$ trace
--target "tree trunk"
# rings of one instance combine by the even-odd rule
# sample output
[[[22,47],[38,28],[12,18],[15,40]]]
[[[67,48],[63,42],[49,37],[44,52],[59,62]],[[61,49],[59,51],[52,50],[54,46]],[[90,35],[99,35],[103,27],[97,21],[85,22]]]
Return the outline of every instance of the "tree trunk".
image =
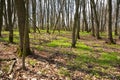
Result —
[[[1,31],[2,31],[3,19],[3,1],[5,0],[0,0],[0,37],[2,37]]]
[[[97,39],[101,39],[99,32],[99,28],[100,26],[98,17],[96,9],[95,1],[93,0],[90,1],[93,8],[95,21],[96,23],[96,35]]]
[[[34,33],[36,33],[36,26],[37,28],[36,23],[36,0],[32,0],[32,15],[33,27]]]
[[[115,29],[115,35],[118,35],[118,23],[119,11],[119,0],[117,0],[116,11],[116,16]]]
[[[78,15],[78,20],[77,33],[77,38],[80,39],[80,25],[81,13],[81,5],[80,7],[80,11]]]
[[[85,25],[85,31],[89,32],[88,27],[87,19],[86,12],[86,0],[84,0],[83,3],[83,18]]]
[[[8,20],[9,32],[9,42],[12,43],[13,43],[13,30],[12,17],[12,4],[11,0],[7,0],[8,10]]]
[[[76,46],[77,36],[77,32],[76,34],[77,30],[78,23],[79,19],[78,21],[79,13],[79,0],[75,0],[76,8],[75,14],[74,17],[74,23],[72,31],[72,47],[75,48]]]
[[[112,35],[112,0],[107,0],[108,2],[108,40],[111,42],[109,43],[114,43]]]
[[[95,31],[94,22],[93,9],[92,4],[90,4],[91,6],[91,17],[92,29],[92,36],[95,37]]]
[[[28,18],[26,15],[26,11],[25,4],[24,0],[15,0],[16,7],[17,11],[18,21],[19,32],[20,38],[20,51],[22,55],[22,68],[25,69],[25,59],[26,55],[30,53],[29,39],[28,31],[28,27],[26,21]]]

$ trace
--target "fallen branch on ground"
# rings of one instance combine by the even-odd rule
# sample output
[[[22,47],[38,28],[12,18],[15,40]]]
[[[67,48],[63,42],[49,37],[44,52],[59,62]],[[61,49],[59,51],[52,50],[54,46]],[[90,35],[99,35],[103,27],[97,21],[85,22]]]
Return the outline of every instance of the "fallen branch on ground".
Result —
[[[14,60],[12,63],[8,72],[8,74],[11,74],[13,71],[13,67],[14,69],[15,63],[18,61]]]
[[[9,59],[0,59],[0,61],[9,61],[16,60],[16,58],[13,58]]]

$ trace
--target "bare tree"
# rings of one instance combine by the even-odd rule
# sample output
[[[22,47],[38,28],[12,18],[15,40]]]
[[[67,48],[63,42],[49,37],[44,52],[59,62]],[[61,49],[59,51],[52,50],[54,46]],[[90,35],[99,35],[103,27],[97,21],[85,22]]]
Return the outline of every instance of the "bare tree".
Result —
[[[75,0],[76,8],[74,18],[74,23],[72,31],[72,47],[75,48],[76,47],[77,35],[77,29],[79,18],[79,2],[80,4],[79,0]]]
[[[25,69],[25,58],[27,54],[30,54],[29,38],[28,31],[28,27],[26,23],[26,14],[25,1],[23,0],[15,0],[15,4],[17,12],[18,20],[19,33],[20,37],[20,52],[22,55],[22,68]]]
[[[108,4],[108,39],[110,43],[115,43],[112,36],[112,0],[107,0]]]
[[[95,21],[96,23],[96,35],[97,39],[101,39],[99,32],[99,29],[100,25],[97,13],[95,1],[93,0],[90,1],[93,9]]]
[[[3,21],[3,4],[4,0],[0,0],[0,37],[2,37],[1,33],[2,29]]]

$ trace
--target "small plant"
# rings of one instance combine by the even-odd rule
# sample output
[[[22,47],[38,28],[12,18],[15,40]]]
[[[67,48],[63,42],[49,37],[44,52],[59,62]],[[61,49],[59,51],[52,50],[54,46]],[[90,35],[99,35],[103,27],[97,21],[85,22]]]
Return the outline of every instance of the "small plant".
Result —
[[[65,68],[61,67],[58,73],[63,76],[70,76],[70,72]]]
[[[30,58],[29,63],[30,65],[34,66],[37,62],[35,60],[31,60]]]

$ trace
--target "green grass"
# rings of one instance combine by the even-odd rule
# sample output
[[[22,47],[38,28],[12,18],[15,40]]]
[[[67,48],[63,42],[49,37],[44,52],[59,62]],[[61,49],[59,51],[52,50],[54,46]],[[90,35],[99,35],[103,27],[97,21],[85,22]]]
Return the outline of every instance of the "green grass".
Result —
[[[41,51],[45,50],[44,46],[36,45],[33,46],[38,50]]]
[[[54,40],[49,43],[47,43],[47,46],[50,47],[70,47],[71,45],[69,41],[67,40],[69,39],[63,38],[62,39],[56,40]]]
[[[106,38],[107,38],[108,34],[107,36],[108,33],[107,32],[103,32],[99,34],[101,35],[99,36]],[[114,39],[117,38],[117,37],[113,31],[112,34],[112,35]]]
[[[79,50],[92,51],[92,48],[91,47],[84,44],[85,43],[80,43],[80,41],[77,45],[77,49]]]
[[[118,64],[118,62],[120,62],[120,54],[115,52],[108,53],[106,52],[104,53],[102,53],[102,54],[98,61],[97,62],[102,65],[107,65],[108,66],[116,64]],[[119,63],[119,64],[120,64],[120,63]]]
[[[80,53],[82,54],[78,54],[77,56],[74,60],[72,64],[72,66],[74,62],[74,66],[78,67],[76,68],[81,68],[81,66],[84,66],[85,69],[85,65],[88,64],[94,64],[104,66],[110,67],[108,66],[114,67],[112,66],[120,64],[119,61],[120,63],[120,55],[119,57],[120,54],[118,53],[101,53],[101,57],[100,55],[99,58],[94,58],[92,55],[88,54]],[[69,64],[71,64],[70,62]]]
[[[7,31],[3,31],[2,34],[4,35],[6,35],[1,38],[0,39],[2,41],[9,42],[9,32]],[[13,38],[14,36],[13,42],[18,43],[19,41],[19,35],[18,31],[14,31],[14,33]]]
[[[85,31],[83,33],[81,30],[80,34],[81,36],[85,36],[90,35],[90,33]]]

